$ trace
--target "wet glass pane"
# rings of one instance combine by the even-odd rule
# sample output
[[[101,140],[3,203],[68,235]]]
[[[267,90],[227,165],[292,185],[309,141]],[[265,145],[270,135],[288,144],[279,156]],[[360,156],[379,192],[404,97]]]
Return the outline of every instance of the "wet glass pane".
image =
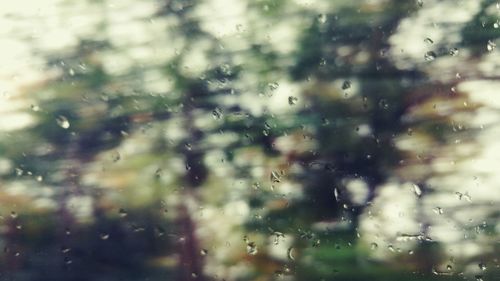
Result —
[[[28,281],[253,280],[324,281],[328,280],[361,281],[496,280],[500,274],[499,254],[500,179],[498,175],[500,116],[500,52],[500,2],[490,0],[55,0],[0,1],[0,280]]]

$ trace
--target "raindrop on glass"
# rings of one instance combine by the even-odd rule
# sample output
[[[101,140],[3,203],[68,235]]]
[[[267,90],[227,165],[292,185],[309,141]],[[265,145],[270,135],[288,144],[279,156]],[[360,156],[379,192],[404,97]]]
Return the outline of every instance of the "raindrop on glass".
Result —
[[[443,214],[444,211],[443,210],[441,207],[436,207],[434,208],[433,209],[434,213],[439,214],[439,215]]]
[[[317,18],[319,23],[323,24],[326,23],[327,19],[327,16],[324,14],[319,14]]]
[[[111,156],[113,162],[116,162],[120,160],[121,158],[121,156],[119,152],[118,151],[114,151]]]
[[[270,176],[271,182],[276,183],[282,182],[281,181],[281,174],[277,171],[272,171]]]
[[[222,118],[223,114],[221,109],[217,107],[218,108],[215,108],[212,112],[212,116],[215,117],[213,118],[217,120]]]
[[[394,246],[390,244],[391,245],[387,245],[389,246],[387,247],[389,251],[394,252],[395,252],[395,250]]]
[[[246,246],[247,252],[250,255],[255,255],[259,252],[258,251],[257,247],[254,242],[251,242],[247,243],[247,248]]]
[[[71,258],[67,257],[64,257],[64,262],[67,266],[68,265],[72,264],[72,262]]]
[[[338,189],[336,188],[334,188],[334,196],[336,201],[339,201],[340,200],[339,195]]]
[[[122,218],[127,216],[128,214],[126,210],[122,208],[120,208],[119,211],[120,218],[121,216]]]
[[[422,195],[422,191],[420,187],[418,185],[414,184],[412,186],[413,191],[415,194],[416,195],[419,197]]]
[[[71,251],[71,248],[70,248],[66,246],[62,246],[61,248],[61,252],[63,253],[67,253]]]
[[[487,49],[489,52],[493,51],[496,47],[496,43],[495,43],[490,40],[489,40],[487,44]]]
[[[56,121],[58,125],[59,126],[64,129],[68,129],[70,126],[70,124],[68,120],[65,116],[64,116],[61,115],[56,118]]]
[[[381,99],[378,104],[379,104],[379,107],[383,109],[387,109],[389,108],[389,104],[388,103],[385,99]]]
[[[289,96],[288,99],[289,106],[290,105],[294,105],[298,102],[298,98],[293,96]]]
[[[287,256],[290,260],[294,261],[295,259],[294,254],[293,256],[294,249],[295,248],[291,247],[289,248],[288,248],[287,252]]]
[[[321,243],[321,240],[320,239],[316,239],[312,244],[313,247],[319,247]]]
[[[268,84],[269,89],[272,91],[276,90],[279,86],[280,85],[276,82],[272,82]]]
[[[342,85],[342,89],[344,90],[348,90],[347,89],[351,88],[351,82],[347,80],[345,80]]]
[[[431,61],[435,60],[437,56],[435,52],[431,51],[427,52],[426,52],[424,56],[424,59],[427,61]]]

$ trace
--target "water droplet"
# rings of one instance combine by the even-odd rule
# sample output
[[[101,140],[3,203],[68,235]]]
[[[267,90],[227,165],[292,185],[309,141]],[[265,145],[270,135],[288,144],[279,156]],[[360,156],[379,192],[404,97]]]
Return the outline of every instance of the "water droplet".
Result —
[[[257,190],[261,188],[260,183],[258,182],[256,182],[252,184],[253,189]]]
[[[120,160],[121,158],[121,156],[119,152],[117,151],[113,151],[111,157],[113,162],[116,162]]]
[[[67,257],[64,257],[64,262],[67,266],[68,265],[72,264],[73,260],[72,262],[71,258]]]
[[[206,256],[208,254],[208,250],[205,249],[201,249],[200,252],[201,257],[202,256]]]
[[[427,61],[431,61],[435,60],[437,56],[435,52],[431,51],[427,52],[426,52],[424,56],[424,59]]]
[[[471,202],[472,202],[471,197],[468,193],[469,192],[464,193],[458,192],[454,193],[457,195],[459,200],[462,200],[463,197],[466,201]]]
[[[75,72],[73,68],[70,68],[69,71],[70,76],[74,76],[75,74]]]
[[[430,38],[426,38],[424,41],[424,42],[429,44],[433,44],[435,42]]]
[[[389,251],[394,252],[395,252],[395,249],[393,245],[391,244],[389,245],[387,246],[389,247],[387,247]]]
[[[389,104],[388,103],[385,99],[381,99],[378,104],[379,104],[379,107],[383,109],[387,109],[389,108]]]
[[[487,269],[486,265],[483,263],[479,263],[478,265],[480,269],[484,271],[485,270]]]
[[[349,89],[350,87],[351,89],[351,82],[349,80],[345,80],[342,85],[342,89],[345,90]]]
[[[422,195],[422,191],[420,187],[418,185],[414,184],[412,184],[412,188],[414,193],[419,197]]]
[[[23,175],[24,171],[23,170],[19,168],[15,168],[16,175],[19,176]]]
[[[196,278],[199,276],[197,274],[193,272],[192,275],[191,273],[192,278]]]
[[[371,251],[372,250],[376,250],[378,248],[378,244],[376,243],[371,243],[370,246]]]
[[[490,40],[488,40],[487,46],[487,50],[490,52],[494,50],[496,47],[496,43],[495,43]]]
[[[121,216],[122,218],[127,216],[128,214],[126,210],[122,208],[120,208],[119,211],[120,218]]]
[[[43,177],[40,175],[36,177],[36,181],[41,182],[43,181]]]
[[[109,237],[110,235],[106,233],[101,233],[99,236],[101,240],[105,240],[109,239]]]
[[[321,240],[320,239],[316,239],[314,242],[313,240],[312,247],[316,247],[315,248],[320,246],[321,242]]]
[[[298,102],[298,98],[293,96],[289,96],[288,99],[289,106],[290,105],[294,105]]]
[[[259,252],[258,251],[257,247],[254,242],[248,242],[247,245],[246,250],[247,248],[247,253],[251,255],[255,255]]]
[[[228,64],[222,64],[220,67],[220,69],[221,73],[227,76],[231,75],[232,73],[231,66]]]
[[[409,255],[413,255],[414,253],[414,251],[413,250],[409,250],[408,253]]]
[[[280,241],[280,238],[284,238],[285,237],[283,233],[279,232],[278,233],[277,231],[273,233],[275,237],[274,238],[273,243],[274,245],[278,245]]]
[[[192,151],[192,145],[190,143],[186,143],[185,146],[186,149],[190,151],[191,149]]]
[[[424,1],[422,0],[417,0],[417,4],[419,7],[423,7],[424,3]]]
[[[284,274],[283,271],[279,270],[276,270],[274,273],[278,279],[281,279],[282,278]]]
[[[287,256],[290,260],[294,261],[295,259],[294,255],[293,251],[294,253],[294,249],[295,248],[292,247],[288,248],[287,252]]]
[[[448,271],[451,271],[452,270],[452,266],[451,265],[447,265],[447,267],[446,267]]]
[[[71,251],[71,248],[70,248],[66,246],[62,246],[61,248],[61,252],[63,253],[67,253]]]
[[[272,91],[276,90],[279,86],[279,83],[275,82],[272,82],[268,84],[269,89]]]
[[[449,50],[449,54],[452,56],[457,56],[459,53],[459,49],[457,48],[450,48]]]
[[[158,237],[164,236],[165,234],[165,230],[161,227],[155,227],[155,235]]]
[[[272,183],[277,183],[281,182],[281,177],[282,175],[277,171],[272,171],[270,177]]]
[[[336,201],[338,202],[340,200],[339,195],[338,189],[336,188],[334,188],[334,196]]]
[[[434,208],[433,209],[434,213],[439,214],[439,215],[443,214],[444,211],[443,210],[441,207],[436,207]]]
[[[323,24],[326,23],[327,19],[327,16],[325,14],[321,14],[319,15],[318,15],[317,19],[319,23]]]
[[[38,112],[40,109],[41,108],[37,105],[31,105],[30,107],[32,108],[30,109],[36,112]]]
[[[144,232],[146,229],[143,227],[133,224],[131,226],[132,231],[137,233],[140,232]]]
[[[483,276],[481,275],[475,275],[475,277],[476,281],[483,281]]]
[[[13,210],[10,214],[11,218],[12,218],[14,219],[18,217],[18,214],[14,211]]]
[[[68,129],[70,126],[70,124],[68,120],[65,116],[64,116],[61,115],[56,118],[56,121],[58,125],[59,126],[64,129]]]
[[[216,107],[212,112],[212,116],[217,120],[222,118],[223,116],[222,110],[220,108]]]

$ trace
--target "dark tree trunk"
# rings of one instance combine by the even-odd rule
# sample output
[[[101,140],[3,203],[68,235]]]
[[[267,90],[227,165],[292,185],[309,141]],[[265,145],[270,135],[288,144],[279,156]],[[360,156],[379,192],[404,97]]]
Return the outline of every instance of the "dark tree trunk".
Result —
[[[203,276],[203,266],[200,253],[200,249],[197,237],[196,236],[196,228],[195,223],[192,219],[187,206],[183,203],[181,203],[178,208],[178,215],[177,224],[179,228],[181,236],[178,242],[179,244],[179,281],[191,281],[195,280],[200,281],[204,281],[208,279]]]

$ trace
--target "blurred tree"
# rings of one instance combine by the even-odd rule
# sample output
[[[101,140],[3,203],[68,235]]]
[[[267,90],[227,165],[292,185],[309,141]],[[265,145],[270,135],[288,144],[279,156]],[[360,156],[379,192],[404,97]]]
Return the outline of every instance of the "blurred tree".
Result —
[[[105,55],[124,51],[107,39],[80,40],[76,49],[66,53],[47,54],[49,80],[28,92],[36,94],[30,111],[36,118],[36,124],[2,139],[0,150],[13,164],[14,170],[3,178],[6,182],[24,181],[32,187],[50,186],[51,194],[32,197],[50,197],[56,204],[55,218],[51,210],[23,212],[27,215],[10,214],[3,237],[6,244],[6,266],[23,280],[142,280],[146,279],[211,280],[204,272],[205,251],[197,234],[196,210],[207,203],[203,194],[210,193],[214,168],[208,164],[207,158],[213,151],[222,151],[233,167],[233,179],[255,180],[253,161],[237,161],[250,150],[248,159],[265,155],[260,163],[271,163],[272,169],[264,168],[270,188],[265,190],[255,181],[253,191],[241,195],[259,216],[250,218],[246,230],[252,232],[259,230],[278,244],[285,234],[293,238],[285,261],[277,259],[245,237],[248,255],[237,257],[254,270],[245,279],[267,280],[293,274],[297,280],[318,280],[335,277],[339,280],[385,280],[421,277],[408,273],[409,269],[427,274],[442,259],[440,246],[426,238],[429,225],[420,211],[424,206],[418,203],[421,232],[414,260],[399,272],[371,265],[360,273],[356,267],[365,249],[355,250],[360,221],[384,184],[391,181],[415,183],[418,198],[435,192],[426,181],[436,172],[429,167],[441,148],[448,146],[464,129],[453,118],[455,113],[475,110],[475,105],[462,107],[467,97],[452,88],[458,82],[431,80],[425,67],[439,59],[434,52],[422,53],[422,63],[402,70],[391,55],[390,37],[395,34],[401,21],[419,9],[418,1],[340,1],[328,11],[319,15],[289,1],[242,1],[257,20],[249,24],[245,48],[232,48],[230,42],[207,31],[196,11],[209,0],[162,1],[158,13],[147,21],[161,20],[176,23],[164,31],[173,56],[144,64],[135,64],[121,74],[112,73],[104,66]],[[265,103],[263,113],[257,114],[241,100],[246,91],[253,93],[252,100],[259,106],[258,97],[270,97],[281,86],[275,81],[287,76],[302,88],[303,107],[292,114],[275,114]],[[280,53],[268,40],[257,39],[262,31],[285,18],[296,17],[308,22],[297,43],[297,51],[290,55]],[[489,28],[478,35],[476,22],[486,16],[482,12],[463,29],[464,43],[492,40],[494,31]],[[160,71],[160,79],[170,85],[155,93],[147,88],[146,72]],[[399,146],[401,139],[424,143],[426,153]],[[299,189],[283,195],[276,191],[287,182],[298,183]],[[163,265],[152,277],[145,273],[155,261]],[[285,152],[278,143],[285,138],[291,139],[291,148]],[[435,107],[437,102],[449,104],[450,112]],[[82,221],[76,206],[88,212]],[[29,277],[21,277],[21,268],[29,268]],[[293,107],[298,100],[290,94],[288,104]],[[88,174],[98,178],[89,185]],[[131,144],[137,152],[126,154]],[[150,196],[136,196],[139,189]],[[17,248],[29,254],[17,255]],[[484,51],[474,51],[479,57]]]
[[[400,182],[413,181],[418,198],[432,192],[426,182],[435,172],[427,167],[437,155],[439,147],[444,148],[453,144],[459,132],[454,117],[460,113],[472,112],[476,106],[462,107],[467,100],[465,95],[453,90],[458,81],[439,82],[427,76],[424,64],[433,64],[434,53],[422,53],[422,62],[409,69],[399,69],[390,54],[391,48],[390,38],[396,31],[400,21],[419,9],[417,1],[386,1],[378,3],[363,1],[351,1],[336,7],[329,12],[315,16],[309,27],[303,32],[290,74],[293,80],[307,82],[303,95],[306,100],[304,109],[290,117],[296,125],[286,129],[290,135],[296,133],[305,136],[295,143],[285,160],[290,173],[289,177],[299,181],[305,193],[303,199],[289,200],[285,207],[272,212],[262,224],[264,228],[283,229],[299,234],[299,240],[312,240],[306,243],[296,240],[296,247],[319,245],[321,234],[300,235],[300,229],[312,229],[319,223],[330,223],[332,229],[342,229],[342,222],[347,222],[347,234],[343,239],[346,244],[355,242],[361,217],[374,200],[380,187],[385,183],[392,181]],[[435,243],[425,239],[429,226],[424,217],[420,215],[422,249],[437,260],[420,263],[417,271],[430,275],[433,266],[441,261],[436,247],[426,245]],[[398,142],[402,139],[413,139],[416,143],[425,141],[429,153],[401,147]],[[298,279],[318,280],[325,275],[314,275],[315,268],[309,264],[303,268],[304,272],[297,272]],[[332,262],[338,253],[333,247],[331,238],[326,237]],[[454,109],[448,113],[441,112],[435,104],[443,102]],[[306,142],[310,137],[312,149],[300,150],[300,142]],[[416,173],[407,173],[416,166],[423,167]],[[350,275],[344,280],[355,280]]]

